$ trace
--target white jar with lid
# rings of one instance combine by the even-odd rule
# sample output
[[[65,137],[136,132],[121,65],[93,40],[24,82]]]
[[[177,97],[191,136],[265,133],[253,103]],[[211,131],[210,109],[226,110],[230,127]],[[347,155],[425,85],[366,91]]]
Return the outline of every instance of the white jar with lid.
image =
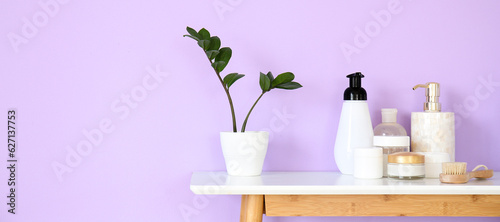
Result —
[[[373,147],[369,148],[358,148],[354,149],[354,171],[353,173],[354,177],[364,179],[373,179],[382,178],[383,174],[383,152],[382,148]]]
[[[374,136],[373,141],[374,146],[377,147],[383,148],[383,165],[384,167],[383,172],[383,176],[387,177],[388,175],[387,173],[388,155],[393,153],[400,152],[409,152],[410,150],[410,138],[407,136]]]
[[[425,157],[424,155],[412,152],[398,152],[400,153],[395,153],[388,155],[388,163],[387,167],[388,177],[398,179],[408,179],[406,180],[425,178]]]
[[[425,177],[428,178],[439,178],[439,176],[442,172],[442,163],[445,162],[449,162],[451,161],[450,156],[448,153],[444,152],[418,152],[418,153],[425,155]]]

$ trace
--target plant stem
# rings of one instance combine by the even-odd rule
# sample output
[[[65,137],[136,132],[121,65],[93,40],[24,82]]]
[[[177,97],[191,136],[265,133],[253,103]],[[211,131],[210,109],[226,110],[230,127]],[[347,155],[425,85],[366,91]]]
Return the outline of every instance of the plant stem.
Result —
[[[215,71],[218,78],[223,87],[228,98],[229,103],[231,111],[232,118],[233,132],[237,132],[237,127],[235,113],[233,104],[232,99],[230,95],[229,90],[225,85],[222,78],[221,77],[219,72],[214,68],[214,72]],[[212,61],[207,57],[212,67]]]
[[[249,111],[246,117],[242,126],[242,128],[241,132],[245,132],[247,122],[250,115],[252,111],[258,102],[261,98],[266,92],[264,90],[262,93],[257,99]]]

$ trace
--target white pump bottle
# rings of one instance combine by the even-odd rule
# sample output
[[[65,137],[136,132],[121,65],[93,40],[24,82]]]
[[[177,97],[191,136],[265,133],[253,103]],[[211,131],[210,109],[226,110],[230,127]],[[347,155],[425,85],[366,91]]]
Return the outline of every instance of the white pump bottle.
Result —
[[[354,149],[359,148],[366,148],[373,147],[373,128],[368,107],[366,90],[361,87],[361,79],[365,76],[361,73],[357,72],[347,76],[349,79],[349,85],[351,86],[344,91],[344,99],[336,138],[334,152],[335,159],[338,169],[344,174],[353,174],[354,168]]]

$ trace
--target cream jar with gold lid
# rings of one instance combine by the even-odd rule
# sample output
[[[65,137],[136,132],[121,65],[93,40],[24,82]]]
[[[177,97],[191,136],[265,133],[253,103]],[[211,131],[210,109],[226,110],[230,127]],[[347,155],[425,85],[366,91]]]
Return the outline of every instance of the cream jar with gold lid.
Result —
[[[424,178],[425,176],[425,156],[417,153],[411,152],[399,152],[388,155],[388,162],[387,169],[388,177],[398,179],[408,180]]]

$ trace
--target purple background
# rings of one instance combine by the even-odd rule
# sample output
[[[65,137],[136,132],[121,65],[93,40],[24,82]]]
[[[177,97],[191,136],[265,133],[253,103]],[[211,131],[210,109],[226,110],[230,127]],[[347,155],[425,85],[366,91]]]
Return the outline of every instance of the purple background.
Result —
[[[260,92],[258,72],[293,72],[304,87],[294,91],[273,91],[263,97],[249,120],[248,130],[271,130],[271,141],[264,167],[265,171],[338,171],[334,161],[333,150],[342,101],[342,94],[348,83],[346,75],[359,70],[367,76],[362,83],[367,91],[373,126],[381,122],[380,109],[392,107],[399,109],[398,120],[410,134],[410,113],[423,110],[424,90],[412,91],[413,85],[433,81],[441,83],[442,111],[456,111],[456,160],[469,162],[469,169],[478,163],[499,171],[500,75],[500,1],[484,1],[277,1],[212,0],[208,1],[70,1],[41,0],[37,1],[3,1],[0,11],[0,92],[2,117],[5,125],[8,108],[17,108],[18,139],[17,204],[16,215],[7,214],[7,169],[0,169],[0,221],[238,221],[240,200],[238,196],[196,196],[188,189],[192,171],[225,170],[219,142],[219,132],[231,130],[230,114],[226,98],[202,51],[193,40],[182,37],[188,25],[198,30],[204,27],[222,39],[222,45],[233,48],[233,56],[224,73],[239,72],[247,75],[231,88],[240,128],[247,111]],[[111,129],[94,146],[59,179],[53,165],[66,163],[66,158],[80,144],[89,144],[84,132],[98,129],[102,121]],[[361,218],[277,218],[265,217],[263,221],[356,221]],[[386,218],[366,217],[366,221],[419,221],[423,218]],[[357,52],[347,56],[340,50],[344,43],[357,48]],[[473,218],[440,218],[441,221],[478,221]],[[381,22],[373,14],[390,13],[391,18]],[[161,71],[158,81],[151,77],[148,68]],[[356,43],[357,29],[370,36]],[[0,161],[8,160],[5,144]],[[1,126],[0,135],[6,136],[6,126]],[[498,221],[498,218],[482,218],[481,221]]]

